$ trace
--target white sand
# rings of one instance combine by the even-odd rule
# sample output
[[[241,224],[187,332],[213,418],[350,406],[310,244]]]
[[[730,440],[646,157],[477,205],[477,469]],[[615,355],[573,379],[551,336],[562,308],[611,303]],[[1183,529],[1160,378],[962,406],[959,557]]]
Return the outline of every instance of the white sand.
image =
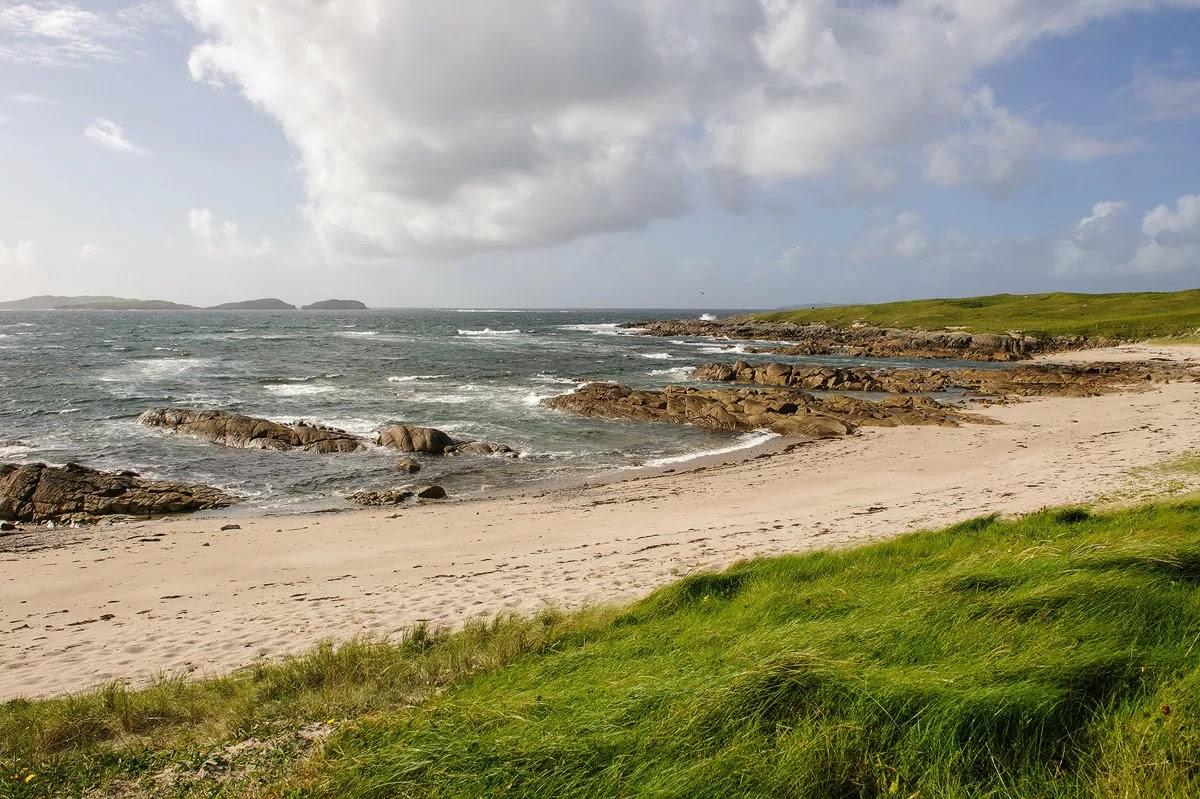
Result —
[[[421,619],[444,625],[501,611],[634,598],[682,573],[717,567],[750,556],[843,545],[994,512],[1021,513],[1049,505],[1090,500],[1125,485],[1129,469],[1200,449],[1200,384],[1173,384],[1147,392],[1085,399],[1044,399],[984,410],[1003,425],[869,429],[849,438],[808,445],[790,454],[733,465],[542,495],[445,504],[393,511],[239,519],[241,530],[220,532],[221,520],[196,518],[62,531],[74,544],[0,556],[0,698],[72,691],[120,676],[139,680],[164,672],[216,673],[244,665],[259,657],[303,650],[321,639],[391,634]]]

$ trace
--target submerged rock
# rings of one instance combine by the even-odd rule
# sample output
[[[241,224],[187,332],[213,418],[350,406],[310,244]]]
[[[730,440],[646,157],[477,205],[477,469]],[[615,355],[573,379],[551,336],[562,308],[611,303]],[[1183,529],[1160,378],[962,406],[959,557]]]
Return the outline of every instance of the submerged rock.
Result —
[[[91,522],[100,517],[113,515],[148,516],[189,512],[230,506],[237,502],[236,498],[209,486],[149,480],[123,474],[106,473],[74,464],[58,467],[36,464],[0,464],[0,519],[27,522]]]
[[[544,405],[590,417],[693,424],[705,428],[736,431],[741,430],[768,429],[784,435],[822,438],[845,435],[860,426],[930,425],[955,426],[964,421],[991,423],[989,419],[962,412],[926,397],[890,397],[879,402],[838,395],[818,399],[802,391],[783,388],[725,388],[705,389],[681,386],[668,386],[660,390],[638,390],[616,383],[591,383],[571,394],[553,397],[543,401]]]
[[[398,460],[395,464],[395,468],[399,471],[407,473],[415,473],[420,471],[422,467],[415,459],[409,458],[405,458]]]
[[[459,442],[446,450],[445,454],[451,455],[458,454],[493,455],[504,455],[516,457],[517,453],[512,447],[494,442],[480,441]]]
[[[393,489],[389,490],[356,492],[347,496],[348,501],[365,506],[391,506],[400,504],[414,496],[414,491],[407,489]]]
[[[178,408],[155,408],[145,412],[137,419],[140,424],[166,429],[176,433],[204,439],[225,446],[251,449],[280,450],[296,449],[320,453],[349,452],[364,449],[365,445],[361,439],[343,430],[299,421],[289,424],[217,410],[197,410]]]

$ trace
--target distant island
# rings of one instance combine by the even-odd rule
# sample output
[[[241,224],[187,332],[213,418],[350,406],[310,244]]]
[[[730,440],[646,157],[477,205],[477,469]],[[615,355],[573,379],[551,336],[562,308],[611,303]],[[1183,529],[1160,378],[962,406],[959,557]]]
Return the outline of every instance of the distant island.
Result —
[[[303,310],[367,310],[368,308],[363,302],[355,300],[330,299],[303,306]]]
[[[160,300],[146,300],[107,296],[82,295],[78,296],[40,295],[0,303],[0,310],[35,311],[66,310],[143,311],[241,310],[276,311],[297,310],[296,306],[274,297],[225,303],[207,307],[203,307]],[[359,300],[330,299],[303,306],[304,310],[364,310],[368,307]]]
[[[253,300],[225,303],[208,307],[207,310],[296,310],[296,306],[275,298],[264,298]]]

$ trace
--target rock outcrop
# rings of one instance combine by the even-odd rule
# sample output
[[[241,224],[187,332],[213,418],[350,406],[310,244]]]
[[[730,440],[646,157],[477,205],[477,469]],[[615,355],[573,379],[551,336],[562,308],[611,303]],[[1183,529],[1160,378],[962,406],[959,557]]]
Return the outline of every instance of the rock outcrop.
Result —
[[[739,361],[732,364],[713,363],[697,367],[692,376],[702,380],[797,388],[806,390],[861,391],[913,394],[958,390],[985,396],[1004,397],[1057,396],[1086,397],[1173,381],[1200,381],[1200,368],[1183,365],[1148,362],[1073,364],[1038,363],[1002,368],[927,369],[875,369],[859,367],[832,367],[809,364],[766,363],[755,364]]]
[[[139,423],[206,440],[225,446],[252,449],[277,450],[300,450],[322,453],[349,452],[364,449],[365,445],[361,439],[343,430],[299,421],[288,424],[216,410],[197,410],[177,408],[156,408],[144,412],[138,419]]]
[[[484,441],[457,440],[443,431],[433,428],[397,423],[391,423],[381,428],[377,438],[377,444],[404,452],[410,452],[437,455],[455,455],[460,454],[517,456],[517,452],[507,445]]]
[[[381,446],[391,448],[399,451],[438,455],[445,454],[447,449],[459,443],[448,434],[438,429],[399,423],[392,423],[380,429],[376,443]]]
[[[105,516],[150,516],[190,512],[225,507],[236,503],[235,498],[213,487],[172,482],[144,480],[131,472],[111,473],[98,471],[75,464],[58,467],[36,464],[0,464],[0,519],[24,522],[91,522]]]
[[[638,328],[646,335],[675,337],[682,336],[698,336],[742,340],[781,342],[777,345],[753,348],[748,351],[796,356],[825,355],[846,355],[854,357],[957,359],[983,361],[1012,361],[1026,359],[1039,353],[1087,348],[1118,343],[1110,340],[1073,337],[1040,338],[1014,333],[971,333],[963,331],[932,331],[864,326],[838,328],[819,323],[802,325],[789,322],[770,322],[740,317],[720,321],[681,320],[628,323],[625,327]]]
[[[707,389],[670,385],[660,390],[638,390],[616,383],[591,383],[570,394],[553,397],[542,402],[549,407],[598,418],[694,424],[701,427],[722,430],[769,429],[784,435],[812,437],[833,437],[847,434],[860,426],[936,425],[955,426],[964,421],[991,423],[989,419],[943,405],[927,397],[895,396],[876,402],[840,395],[821,398],[791,388],[725,388]]]

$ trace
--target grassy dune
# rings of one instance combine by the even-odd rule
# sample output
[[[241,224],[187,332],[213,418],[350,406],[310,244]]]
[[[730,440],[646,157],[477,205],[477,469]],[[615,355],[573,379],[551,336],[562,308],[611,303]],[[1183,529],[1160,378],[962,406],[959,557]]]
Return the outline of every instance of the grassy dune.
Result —
[[[1106,294],[1055,293],[1027,295],[1004,294],[969,298],[917,300],[868,305],[853,305],[771,312],[755,315],[763,319],[804,323],[822,322],[837,326],[847,326],[857,321],[888,327],[935,329],[960,327],[972,332],[993,332],[1020,331],[1035,335],[1085,336],[1135,340],[1186,336],[1192,341],[1200,341],[1200,289],[1166,293],[1128,293]]]
[[[1045,511],[1012,522],[986,518],[850,550],[758,560],[676,582],[629,607],[497,622],[448,636],[416,635],[395,645],[356,643],[213,681],[165,684],[143,692],[108,691],[76,699],[10,703],[0,708],[0,792],[12,796],[70,796],[95,787],[97,796],[451,797],[455,796],[842,797],[1183,797],[1200,795],[1200,502],[1177,502],[1095,514],[1076,508]]]

